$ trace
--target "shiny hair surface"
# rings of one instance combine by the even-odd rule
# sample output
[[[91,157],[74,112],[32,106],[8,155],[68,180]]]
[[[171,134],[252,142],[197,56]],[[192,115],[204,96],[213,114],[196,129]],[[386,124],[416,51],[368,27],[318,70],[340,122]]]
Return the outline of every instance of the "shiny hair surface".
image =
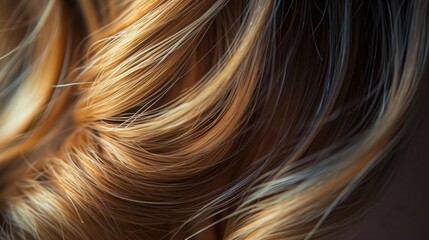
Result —
[[[414,99],[427,63],[429,10],[427,1],[368,1],[194,0],[68,0],[0,1],[0,239],[317,239],[329,237],[361,215],[370,199],[386,180],[381,172],[406,131]]]

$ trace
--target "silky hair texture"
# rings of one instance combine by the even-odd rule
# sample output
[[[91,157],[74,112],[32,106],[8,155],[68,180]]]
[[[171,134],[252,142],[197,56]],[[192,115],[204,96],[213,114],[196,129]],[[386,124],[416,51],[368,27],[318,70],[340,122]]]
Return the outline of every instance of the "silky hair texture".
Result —
[[[362,214],[377,189],[386,182],[390,156],[406,131],[415,97],[425,70],[428,47],[428,2],[415,0],[368,1],[196,0],[30,0],[0,0],[0,185],[1,239],[312,239],[327,238]]]

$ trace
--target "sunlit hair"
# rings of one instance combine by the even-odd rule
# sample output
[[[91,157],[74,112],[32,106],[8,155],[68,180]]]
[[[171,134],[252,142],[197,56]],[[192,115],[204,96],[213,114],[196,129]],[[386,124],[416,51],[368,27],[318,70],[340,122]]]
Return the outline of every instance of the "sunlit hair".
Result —
[[[0,9],[0,239],[317,239],[329,236],[349,223],[363,212],[375,190],[386,181],[381,173],[406,129],[415,96],[425,68],[428,49],[428,2],[399,0],[386,1],[176,0],[167,1],[155,0],[53,0],[11,1],[3,0]]]

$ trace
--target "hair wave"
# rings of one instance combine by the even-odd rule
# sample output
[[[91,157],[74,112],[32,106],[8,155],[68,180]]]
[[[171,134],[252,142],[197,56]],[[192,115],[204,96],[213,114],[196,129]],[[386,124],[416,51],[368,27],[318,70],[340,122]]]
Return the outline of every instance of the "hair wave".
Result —
[[[296,239],[325,238],[350,222],[365,208],[366,199],[374,193],[363,194],[361,189],[370,189],[373,184],[386,181],[382,174],[370,174],[386,162],[406,130],[415,95],[426,67],[428,48],[428,1],[377,1],[183,0],[126,0],[36,0],[32,1],[3,1],[0,13],[0,200],[1,239]]]

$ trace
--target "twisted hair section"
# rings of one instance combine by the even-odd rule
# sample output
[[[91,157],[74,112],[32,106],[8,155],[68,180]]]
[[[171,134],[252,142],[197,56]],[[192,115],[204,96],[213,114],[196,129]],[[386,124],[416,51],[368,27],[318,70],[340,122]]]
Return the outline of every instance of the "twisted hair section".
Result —
[[[428,3],[424,1],[351,1],[201,0],[197,1],[127,0],[37,0],[33,1],[6,1],[0,9],[0,238],[5,239],[315,239],[327,238],[359,216],[366,208],[374,189],[363,195],[361,190],[386,181],[384,174],[371,174],[384,166],[406,132],[418,88],[427,65],[428,41]]]

